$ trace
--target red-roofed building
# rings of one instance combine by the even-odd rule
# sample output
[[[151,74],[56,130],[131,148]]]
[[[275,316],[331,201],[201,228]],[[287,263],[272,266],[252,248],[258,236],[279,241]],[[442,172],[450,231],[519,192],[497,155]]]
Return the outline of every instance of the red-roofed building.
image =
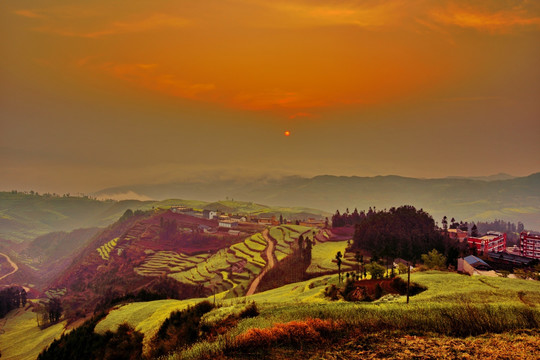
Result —
[[[486,253],[491,252],[502,252],[506,250],[506,233],[494,232],[492,231],[481,237],[468,237],[468,243],[470,247],[475,247],[478,252]]]

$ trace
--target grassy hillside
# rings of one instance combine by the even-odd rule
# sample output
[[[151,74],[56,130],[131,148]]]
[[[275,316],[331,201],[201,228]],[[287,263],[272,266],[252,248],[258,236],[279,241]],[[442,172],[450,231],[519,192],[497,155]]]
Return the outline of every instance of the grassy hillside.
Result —
[[[252,351],[260,351],[276,358],[288,358],[302,354],[305,358],[319,354],[322,358],[331,345],[334,353],[346,356],[395,356],[404,351],[410,354],[446,354],[453,359],[457,353],[447,353],[449,346],[459,346],[462,354],[488,354],[489,345],[496,345],[491,350],[492,358],[514,358],[513,348],[520,355],[537,348],[540,323],[540,283],[526,280],[461,275],[453,273],[431,271],[412,273],[411,280],[427,287],[426,291],[411,298],[410,304],[406,305],[404,296],[386,296],[372,303],[352,303],[341,301],[331,301],[323,295],[328,285],[337,283],[337,276],[331,275],[291,284],[247,297],[218,300],[219,306],[202,317],[202,326],[221,329],[219,335],[199,341],[192,346],[170,355],[169,359],[192,359],[220,354],[220,358],[243,358],[257,355]],[[150,342],[163,322],[173,311],[182,310],[204,299],[162,300],[116,306],[95,328],[96,333],[114,332],[125,322],[144,335],[143,343],[145,351],[149,351]],[[64,331],[64,324],[59,324],[42,331],[37,328],[34,313],[20,309],[9,314],[2,328],[5,332],[0,335],[0,347],[3,357],[14,359],[32,359],[56,337]],[[258,316],[242,319],[238,316],[250,301],[255,301],[260,312]],[[238,320],[222,322],[230,316]],[[464,346],[479,346],[475,350]],[[513,343],[520,344],[519,349],[514,347]],[[245,351],[248,343],[251,350]]]
[[[115,332],[121,324],[126,323],[136,330],[144,334],[143,346],[148,347],[149,342],[159,329],[161,325],[172,312],[182,310],[198,302],[202,301],[202,299],[190,299],[188,300],[161,300],[149,302],[134,303],[121,306],[110,312],[110,314],[97,325],[95,329],[95,333],[103,334],[107,331]]]
[[[411,303],[407,305],[405,296],[389,296],[372,303],[350,303],[341,301],[333,302],[324,297],[324,290],[327,285],[337,283],[337,276],[325,276],[298,283],[288,285],[244,298],[219,301],[222,306],[207,314],[203,319],[207,325],[215,324],[231,314],[237,313],[250,301],[255,301],[261,313],[258,317],[242,320],[216,341],[198,343],[181,354],[181,358],[195,356],[224,349],[226,343],[230,343],[253,328],[268,328],[277,323],[288,323],[292,321],[304,321],[311,318],[340,322],[349,327],[365,326],[375,329],[382,328],[404,331],[415,329],[417,333],[425,330],[450,335],[456,325],[448,315],[456,316],[455,322],[461,317],[467,321],[469,315],[478,316],[486,328],[500,329],[505,331],[522,327],[525,321],[536,321],[538,327],[540,323],[540,312],[535,305],[540,304],[540,283],[516,279],[481,277],[472,277],[451,273],[431,271],[412,273],[411,280],[427,287],[427,291],[411,298]],[[172,300],[125,305],[111,312],[98,326],[99,331],[114,330],[124,321],[144,333],[146,342],[156,332],[167,312],[186,307],[201,300],[199,298],[185,301]],[[534,318],[526,320],[523,314],[528,314]],[[179,354],[171,356],[171,360],[178,358]],[[483,332],[481,328],[472,331]]]
[[[127,208],[140,208],[151,207],[150,203],[136,202],[130,202],[100,201],[86,197],[64,197],[6,192],[0,192],[0,237],[19,242],[25,240],[31,240],[39,236],[56,231],[69,231],[80,228],[103,227],[117,220]]]
[[[5,318],[0,320],[0,324],[4,323],[1,328],[0,343],[0,348],[2,359],[23,360],[33,360],[37,358],[38,354],[56,338],[60,337],[64,330],[65,323],[59,323],[42,330],[37,326],[36,319],[36,314],[29,310],[24,311],[22,308],[11,311]]]

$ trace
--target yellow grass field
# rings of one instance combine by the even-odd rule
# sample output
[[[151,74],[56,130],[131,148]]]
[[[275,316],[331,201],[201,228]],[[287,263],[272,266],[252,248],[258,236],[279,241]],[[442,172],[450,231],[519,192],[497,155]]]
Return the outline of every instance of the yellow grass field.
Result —
[[[51,343],[55,338],[59,338],[64,331],[65,326],[65,322],[59,323],[42,330],[37,326],[36,317],[36,313],[21,308],[11,311],[0,323],[4,323],[1,329],[0,342],[1,359],[22,360],[35,360],[41,351]]]

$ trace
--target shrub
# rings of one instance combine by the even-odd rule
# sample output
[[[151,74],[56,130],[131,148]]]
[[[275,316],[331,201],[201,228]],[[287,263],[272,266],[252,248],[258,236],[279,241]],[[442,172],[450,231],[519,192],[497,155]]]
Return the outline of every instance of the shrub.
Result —
[[[109,331],[102,335],[94,333],[95,325],[106,315],[103,313],[85,322],[84,324],[68,333],[63,334],[60,338],[56,340],[46,349],[41,352],[38,357],[39,360],[45,360],[52,359],[56,360],[69,359],[99,359],[132,360],[141,359],[142,355],[142,344],[143,336],[141,333],[134,330],[126,324],[122,324],[115,333]]]
[[[435,248],[431,251],[427,253],[429,254],[423,254],[422,253],[421,258],[425,266],[429,269],[437,269],[442,270],[446,268],[446,257],[438,252]]]
[[[378,282],[375,287],[375,293],[374,295],[375,299],[379,299],[383,294],[383,290],[380,284]]]
[[[182,311],[175,311],[165,320],[159,329],[155,337],[152,341],[154,346],[152,348],[151,355],[154,357],[162,356],[175,349],[187,345],[192,344],[198,340],[200,324],[202,316],[212,310],[215,307],[208,301],[203,301]]]
[[[263,349],[278,345],[283,346],[302,346],[308,344],[323,343],[329,340],[331,336],[335,336],[343,327],[342,322],[335,322],[331,320],[313,319],[310,318],[303,321],[293,321],[286,323],[278,323],[269,328],[263,329],[253,328],[244,333],[239,335],[235,340],[232,348],[241,349]]]
[[[398,291],[400,295],[406,295],[407,291],[407,282],[401,278],[397,277],[392,280],[391,286]],[[427,288],[423,286],[416,283],[411,282],[410,285],[409,291],[409,295],[412,296],[416,295],[426,290],[427,290]]]
[[[256,304],[254,301],[252,302],[246,306],[246,308],[241,311],[239,315],[240,318],[245,319],[243,318],[248,318],[255,317],[259,315],[259,312]]]
[[[386,271],[385,267],[381,265],[376,262],[371,262],[373,263],[366,264],[365,267],[372,277],[372,279],[375,279],[382,278]]]
[[[331,285],[326,287],[325,290],[325,296],[330,298],[332,300],[338,300],[339,289],[333,284]]]

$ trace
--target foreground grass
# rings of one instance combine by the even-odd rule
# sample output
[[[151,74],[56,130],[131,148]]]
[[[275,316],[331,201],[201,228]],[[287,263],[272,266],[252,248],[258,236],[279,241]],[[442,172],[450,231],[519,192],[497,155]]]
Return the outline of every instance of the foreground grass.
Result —
[[[352,333],[337,341],[323,346],[314,346],[306,348],[278,348],[269,353],[264,354],[264,359],[326,359],[330,360],[345,359],[486,359],[513,359],[517,360],[536,359],[540,346],[540,332],[535,331],[522,331],[499,334],[488,334],[464,338],[451,337],[434,334],[419,336],[398,332],[366,333]],[[233,359],[253,358],[263,354],[255,352],[246,351],[242,353],[234,353],[227,356],[221,355],[214,358],[218,359],[235,358]]]
[[[356,336],[347,329],[359,329],[364,335],[381,331],[396,332],[407,336],[436,334],[440,336],[467,337],[487,333],[500,333],[522,329],[538,329],[540,325],[540,283],[526,280],[482,277],[472,277],[451,273],[431,271],[411,274],[411,280],[425,286],[428,290],[411,298],[410,304],[406,304],[406,296],[386,296],[373,303],[352,303],[341,301],[333,302],[324,297],[325,286],[337,283],[337,275],[326,276],[288,285],[250,296],[232,299],[218,299],[220,307],[205,315],[202,321],[204,325],[213,326],[232,314],[238,313],[249,301],[255,301],[260,311],[260,316],[239,321],[236,325],[210,341],[202,341],[169,357],[170,359],[197,358],[209,356],[225,356],[229,350],[234,351],[237,338],[253,329],[268,329],[279,323],[302,322],[309,318],[340,323],[348,336]],[[96,332],[115,331],[124,321],[145,335],[144,343],[147,349],[150,340],[172,311],[183,309],[203,299],[180,300],[164,300],[124,305],[113,311],[96,326]],[[273,347],[286,342],[281,341]]]
[[[406,298],[402,296],[383,297],[381,300],[371,303],[330,302],[321,295],[326,284],[338,282],[335,276],[323,277],[300,283],[292,284],[252,296],[245,300],[255,300],[261,309],[261,313],[258,317],[244,320],[226,334],[211,342],[201,342],[177,354],[170,355],[169,359],[202,358],[209,356],[222,356],[234,354],[240,357],[244,355],[237,351],[239,337],[244,337],[254,329],[267,329],[280,324],[293,324],[311,319],[318,319],[339,322],[346,334],[352,329],[358,329],[365,335],[380,332],[398,332],[407,336],[419,335],[431,336],[436,340],[440,336],[462,337],[473,336],[488,333],[500,333],[525,329],[539,329],[540,322],[540,283],[515,279],[476,277],[470,277],[457,274],[440,272],[412,273],[412,280],[427,287],[428,290],[412,298],[410,304],[406,304]],[[296,338],[303,335],[288,335],[273,344],[264,334],[258,333],[254,338],[260,338],[261,342],[253,347],[269,346],[272,353],[279,357],[280,350],[275,349],[287,344],[287,339]],[[268,333],[283,332],[283,327]],[[314,342],[324,343],[325,336]],[[349,358],[345,355],[335,358]],[[305,343],[308,347],[314,343]]]
[[[5,324],[2,328],[3,332],[0,336],[0,350],[3,359],[32,360],[36,359],[39,353],[52,342],[55,338],[59,338],[64,331],[64,327],[65,323],[59,323],[42,330],[37,326],[36,319],[36,314],[29,310],[17,309],[9,313],[5,319]]]

